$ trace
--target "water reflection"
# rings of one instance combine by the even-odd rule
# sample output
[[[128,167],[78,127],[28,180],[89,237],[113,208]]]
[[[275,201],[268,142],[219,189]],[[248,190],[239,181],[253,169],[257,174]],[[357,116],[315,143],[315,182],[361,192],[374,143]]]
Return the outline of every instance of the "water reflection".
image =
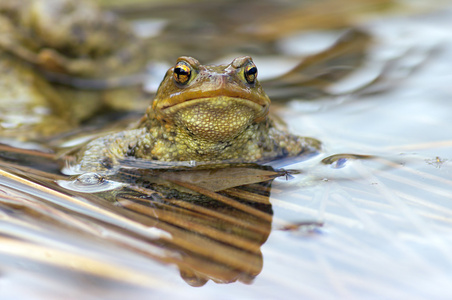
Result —
[[[331,92],[333,86],[340,80],[345,78],[360,69],[364,63],[373,39],[367,32],[356,29],[352,29],[348,31],[337,33],[338,37],[336,42],[326,49],[317,53],[307,56],[297,65],[291,70],[283,75],[274,78],[263,83],[270,98],[274,101],[292,100],[293,98],[307,100],[318,99],[324,97],[336,97],[341,94]]]
[[[15,212],[19,207],[22,214],[21,219],[44,229],[53,226],[61,228],[78,240],[88,236],[101,237],[109,243],[140,253],[160,262],[177,265],[184,280],[192,286],[202,286],[209,280],[219,283],[243,282],[250,283],[262,271],[263,259],[260,248],[269,236],[272,226],[273,213],[269,198],[273,179],[286,174],[282,171],[276,171],[271,168],[254,165],[209,169],[205,167],[201,170],[179,169],[174,170],[125,168],[110,176],[93,173],[86,173],[73,179],[2,161],[3,174],[2,186],[11,188],[12,195],[18,191],[24,191],[13,202],[9,196],[1,196],[2,213],[7,216],[5,220],[12,225],[19,214]],[[46,241],[39,238],[42,233],[26,233],[5,228],[7,233],[16,239],[41,243]],[[22,157],[26,154],[29,161],[41,161],[44,170],[52,160],[47,161],[32,151],[18,154]],[[10,148],[10,157],[14,156],[14,149]],[[62,264],[63,271],[70,265]],[[85,256],[82,249],[77,255]],[[73,196],[65,195],[68,189]],[[25,244],[21,247],[32,247]]]
[[[262,271],[263,259],[260,248],[271,232],[273,213],[269,198],[273,178],[280,176],[282,172],[277,172],[268,167],[232,167],[229,175],[228,169],[218,170],[158,170],[122,169],[115,175],[108,179],[95,174],[84,174],[76,181],[58,180],[59,185],[65,188],[69,187],[75,195],[83,195],[88,202],[80,202],[76,199],[53,193],[58,199],[52,205],[68,205],[80,215],[75,217],[70,211],[68,217],[62,207],[45,211],[46,201],[51,201],[49,196],[41,202],[26,200],[21,204],[31,215],[26,217],[29,221],[40,214],[48,223],[56,225],[62,222],[74,229],[81,230],[77,235],[81,238],[86,234],[102,235],[105,240],[139,252],[144,251],[152,258],[162,262],[178,265],[181,276],[190,286],[202,286],[209,280],[219,283],[243,282],[250,283]],[[36,171],[40,182],[50,187],[48,192],[62,189],[42,177],[42,171]],[[104,185],[108,182],[123,181],[129,183],[113,190],[106,190]],[[137,246],[137,241],[162,251],[159,255]],[[235,181],[227,180],[228,176],[239,176],[244,181],[255,182],[244,186]],[[206,172],[211,172],[212,186],[207,179],[195,184],[199,177],[206,178]],[[81,185],[89,185],[91,194],[79,193]],[[138,225],[143,226],[151,235],[131,229]],[[91,220],[88,228],[80,227],[80,222],[87,218]],[[2,199],[3,206],[17,207],[18,203],[14,204]],[[125,229],[128,237],[124,240],[117,235]],[[19,184],[19,178],[12,174],[4,173]],[[223,178],[222,188],[215,181],[219,178]],[[21,182],[31,186],[27,180]],[[108,211],[114,211],[115,215],[110,215]],[[14,233],[19,238],[21,233]],[[6,163],[3,167],[10,168]],[[12,168],[13,172],[20,172]]]
[[[30,189],[21,202],[11,202],[3,197],[4,214],[12,214],[11,208],[20,207],[25,214],[20,218],[42,227],[63,225],[78,240],[85,236],[100,237],[111,247],[115,245],[142,254],[155,261],[175,265],[179,268],[181,278],[189,285],[197,287],[205,285],[209,280],[218,283],[240,282],[249,284],[261,273],[264,261],[261,248],[271,234],[273,219],[273,208],[269,198],[275,178],[279,183],[288,181],[298,188],[300,183],[312,185],[308,180],[332,175],[319,168],[321,164],[341,169],[349,160],[377,160],[379,157],[353,154],[339,154],[318,159],[314,170],[276,170],[269,166],[252,165],[209,168],[205,165],[200,169],[179,166],[174,169],[146,169],[123,167],[114,174],[104,175],[93,173],[82,174],[75,178],[56,176],[41,170],[27,168],[22,171],[20,166],[2,162],[2,167],[13,173],[2,173],[13,182],[3,181],[2,184],[19,190]],[[291,222],[279,220],[276,226],[281,230],[311,235],[320,233],[316,230],[323,225],[317,221],[308,222],[298,218]],[[39,235],[14,233],[14,237],[39,242]],[[38,191],[33,191],[33,182],[39,182]],[[281,194],[272,200],[281,205]],[[28,160],[33,161],[32,151],[21,155],[29,155]],[[297,159],[284,162],[293,166]],[[14,174],[28,177],[31,181],[24,180]],[[73,272],[63,263],[63,270]],[[62,195],[70,189],[72,196]],[[281,165],[283,161],[275,161],[273,165]],[[283,190],[290,193],[290,185]],[[56,208],[48,209],[49,203]],[[39,155],[33,159],[43,160]],[[82,249],[79,256],[86,255]],[[42,167],[47,167],[48,162],[44,162]],[[302,172],[309,173],[307,178]],[[346,178],[352,179],[349,173]]]
[[[259,178],[277,177],[280,173],[269,169],[257,168],[231,168],[233,169],[192,171],[188,170],[172,171],[124,170],[118,173],[119,180],[132,179],[133,184],[115,195],[114,204],[146,217],[144,225],[156,227],[170,234],[172,239],[156,241],[159,246],[171,251],[173,256],[177,257],[176,261],[183,279],[192,286],[202,286],[209,280],[219,283],[229,283],[237,281],[249,284],[262,271],[263,260],[260,248],[270,235],[273,212],[269,199],[272,180],[263,180]],[[257,183],[249,185],[237,187],[238,183],[231,183],[227,177],[238,176],[245,181],[249,178]],[[218,179],[222,180],[222,184],[231,187],[225,188],[218,186]],[[260,171],[259,176],[255,171]]]

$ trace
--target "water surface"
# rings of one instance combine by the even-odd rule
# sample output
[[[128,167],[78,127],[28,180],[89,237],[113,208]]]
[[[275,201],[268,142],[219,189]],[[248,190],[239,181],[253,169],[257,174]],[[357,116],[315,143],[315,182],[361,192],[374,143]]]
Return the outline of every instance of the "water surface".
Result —
[[[279,100],[274,110],[288,125],[292,132],[322,140],[322,152],[299,162],[284,161],[271,163],[275,170],[251,167],[217,174],[194,173],[190,176],[197,187],[212,186],[219,177],[224,185],[219,190],[232,187],[227,193],[202,189],[193,197],[193,186],[187,185],[182,199],[168,197],[173,201],[170,205],[148,190],[146,197],[135,199],[128,193],[111,196],[110,189],[123,188],[119,179],[78,181],[59,175],[49,181],[38,173],[18,170],[12,162],[2,170],[0,202],[0,295],[5,299],[149,299],[155,297],[178,299],[313,299],[364,298],[383,299],[447,299],[451,297],[452,259],[449,249],[452,245],[452,149],[450,113],[451,79],[448,62],[452,60],[451,7],[437,11],[426,4],[383,13],[378,9],[369,15],[356,15],[351,23],[372,38],[352,70],[336,80],[323,81],[308,93],[298,90],[297,83],[284,86],[268,82],[267,87]],[[351,24],[340,28],[298,29],[277,39],[275,50],[254,56],[262,77],[270,80],[286,72],[304,56],[325,49],[346,33]],[[183,175],[160,171],[143,174],[125,170],[125,174],[151,187],[164,181],[177,182]],[[266,183],[240,188],[233,179],[239,176],[247,180]],[[58,166],[41,158],[42,169],[55,170]],[[223,202],[240,195],[246,206]],[[202,199],[212,196],[214,192],[215,205],[204,205]],[[205,59],[224,60],[224,53]],[[296,86],[295,93],[280,93]],[[306,43],[314,45],[311,50],[301,47]],[[272,72],[279,65],[285,72]]]

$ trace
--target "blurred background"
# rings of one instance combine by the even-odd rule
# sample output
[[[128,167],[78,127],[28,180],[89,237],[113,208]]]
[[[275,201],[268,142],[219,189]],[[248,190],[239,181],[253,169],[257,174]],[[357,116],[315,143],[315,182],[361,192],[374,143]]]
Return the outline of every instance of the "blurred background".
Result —
[[[147,299],[161,297],[172,299],[449,299],[452,295],[452,227],[452,125],[451,121],[452,1],[405,0],[231,1],[176,1],[116,0],[94,2],[130,25],[140,44],[139,53],[146,59],[139,77],[145,91],[135,98],[127,94],[113,105],[113,118],[84,117],[73,134],[77,135],[89,128],[116,128],[118,112],[139,119],[167,69],[182,55],[195,57],[203,64],[224,64],[241,55],[251,55],[259,70],[259,79],[272,101],[272,113],[285,122],[291,132],[321,140],[322,152],[303,161],[279,161],[268,165],[275,170],[247,170],[246,180],[258,177],[259,186],[239,187],[234,179],[243,173],[197,174],[207,182],[220,178],[228,184],[226,194],[218,192],[216,196],[240,197],[254,204],[250,210],[239,212],[227,206],[213,209],[188,192],[163,204],[156,200],[149,205],[139,199],[123,198],[123,182],[117,178],[93,189],[61,174],[52,157],[2,149],[0,212],[0,299]],[[104,85],[103,81],[77,81],[69,75],[48,80],[82,89]],[[171,173],[156,171],[151,174],[125,174],[128,178],[140,175],[148,181],[175,180]],[[59,139],[40,141],[45,152],[68,143]],[[8,50],[20,56],[23,52]],[[126,108],[124,102],[134,103]]]

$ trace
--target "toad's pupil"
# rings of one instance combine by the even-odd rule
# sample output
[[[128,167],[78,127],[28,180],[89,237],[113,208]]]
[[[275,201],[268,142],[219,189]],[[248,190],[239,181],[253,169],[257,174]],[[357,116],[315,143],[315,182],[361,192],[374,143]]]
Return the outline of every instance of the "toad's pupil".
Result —
[[[188,66],[182,65],[178,66],[177,65],[174,69],[174,79],[180,84],[185,84],[189,81],[191,72]]]
[[[255,67],[253,67],[251,68],[247,71],[248,76],[249,75],[255,75],[257,72],[257,68]]]
[[[183,76],[187,76],[189,73],[189,71],[181,67],[177,67],[175,70],[175,73],[180,76],[182,75]]]
[[[247,82],[251,84],[255,82],[257,74],[257,68],[254,66],[250,66],[252,67],[248,67],[245,71],[245,77],[247,81]]]

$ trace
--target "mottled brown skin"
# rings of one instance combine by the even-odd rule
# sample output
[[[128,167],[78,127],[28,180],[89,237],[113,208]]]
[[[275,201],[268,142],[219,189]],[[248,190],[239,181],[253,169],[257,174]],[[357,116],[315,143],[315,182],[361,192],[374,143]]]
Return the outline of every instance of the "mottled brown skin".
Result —
[[[148,160],[173,161],[193,161],[217,163],[226,161],[243,163],[265,161],[287,156],[295,156],[307,149],[313,150],[319,143],[313,139],[298,137],[276,127],[274,122],[268,116],[270,101],[257,80],[257,69],[249,56],[235,58],[231,64],[218,66],[202,65],[195,59],[188,57],[180,57],[174,67],[168,70],[152,104],[135,129],[128,130],[102,137],[91,142],[81,151],[76,169],[81,172],[106,170],[117,165],[118,160],[129,157]]]

